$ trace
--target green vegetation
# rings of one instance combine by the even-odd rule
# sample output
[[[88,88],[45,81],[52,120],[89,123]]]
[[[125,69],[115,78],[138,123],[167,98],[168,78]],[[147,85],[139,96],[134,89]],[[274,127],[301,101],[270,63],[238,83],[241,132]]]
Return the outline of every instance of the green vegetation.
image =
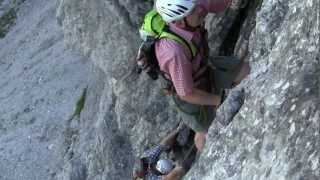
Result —
[[[6,34],[9,30],[9,28],[13,25],[15,21],[17,16],[16,15],[16,9],[14,8],[12,8],[10,9],[3,14],[0,18],[0,38],[4,38]]]
[[[83,92],[76,104],[76,107],[74,112],[74,116],[80,116],[80,114],[84,107],[86,96],[87,92],[87,88],[86,87],[83,91]]]
[[[263,2],[263,0],[257,0],[256,2],[256,6],[258,10],[260,10]]]
[[[85,88],[82,93],[82,94],[78,100],[75,107],[74,112],[70,118],[69,117],[69,121],[72,121],[76,116],[80,117],[80,115],[84,107],[87,93],[87,88]]]

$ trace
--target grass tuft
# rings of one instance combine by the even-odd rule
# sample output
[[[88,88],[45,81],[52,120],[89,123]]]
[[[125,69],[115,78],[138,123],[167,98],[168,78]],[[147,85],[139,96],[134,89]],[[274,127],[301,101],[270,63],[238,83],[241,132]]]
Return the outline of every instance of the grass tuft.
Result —
[[[81,95],[76,104],[76,107],[74,112],[74,116],[76,116],[80,117],[80,115],[84,107],[86,98],[87,90],[87,89],[86,87],[83,91],[82,95]]]
[[[69,119],[67,120],[70,122],[77,116],[79,119],[81,114],[81,113],[84,107],[87,93],[87,86],[83,91],[81,96],[79,98],[77,102],[73,113]]]
[[[3,14],[0,18],[0,38],[4,38],[7,33],[9,30],[9,29],[14,23],[17,17],[15,8],[12,8],[10,9]]]

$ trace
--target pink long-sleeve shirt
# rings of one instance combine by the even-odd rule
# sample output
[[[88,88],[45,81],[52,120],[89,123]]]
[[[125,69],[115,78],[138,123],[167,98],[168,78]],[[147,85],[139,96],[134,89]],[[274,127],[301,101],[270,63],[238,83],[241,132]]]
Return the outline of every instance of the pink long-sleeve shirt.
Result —
[[[198,53],[195,59],[191,60],[192,56],[188,49],[185,48],[180,44],[173,40],[169,39],[162,39],[157,42],[155,46],[156,50],[156,54],[161,70],[169,75],[172,81],[176,91],[178,95],[183,96],[190,95],[194,87],[198,87],[199,83],[195,82],[200,66],[204,52],[201,33],[198,31],[192,32],[182,29],[171,23],[169,25],[170,30],[174,32],[186,40],[186,41],[193,42],[197,45],[198,49]],[[196,12],[201,16],[205,17],[209,13],[218,13],[225,10],[228,6],[232,0],[198,0]]]

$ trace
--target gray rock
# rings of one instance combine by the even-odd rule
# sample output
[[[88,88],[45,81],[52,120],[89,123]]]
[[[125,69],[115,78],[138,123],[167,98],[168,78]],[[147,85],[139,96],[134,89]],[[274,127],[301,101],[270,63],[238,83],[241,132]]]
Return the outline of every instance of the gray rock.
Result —
[[[217,118],[209,132],[207,145],[205,151],[185,179],[292,179],[320,177],[316,170],[319,165],[319,153],[316,149],[319,139],[317,119],[319,115],[317,111],[319,98],[318,69],[319,54],[318,43],[319,36],[318,29],[319,25],[316,20],[319,16],[313,6],[319,7],[319,3],[315,1],[302,2],[294,1],[287,2],[281,1],[260,1],[235,1],[232,7],[223,14],[211,16],[208,20],[209,38],[212,55],[222,54],[229,55],[234,53],[240,57],[242,49],[250,48],[247,58],[251,63],[252,75],[240,85],[239,90],[231,91],[230,96],[220,110]],[[98,153],[90,153],[81,156],[89,156],[93,158],[92,163],[97,165],[89,171],[89,177],[117,179],[128,179],[130,173],[117,174],[116,165],[101,162],[101,156],[104,162],[129,162],[129,167],[124,168],[129,171],[133,159],[146,148],[158,142],[176,123],[175,113],[168,108],[168,101],[159,95],[159,85],[133,73],[131,60],[138,45],[137,24],[141,16],[135,17],[131,14],[137,15],[139,7],[148,7],[148,3],[138,2],[133,5],[129,2],[117,1],[104,2],[100,1],[91,2],[77,1],[61,1],[58,16],[64,29],[68,45],[73,48],[82,52],[91,58],[94,63],[104,71],[107,77],[104,81],[108,83],[107,97],[112,97],[112,105],[102,105],[104,108],[98,112],[103,118],[97,121],[106,123],[98,127],[103,130],[97,135],[100,139],[94,148]],[[103,140],[109,145],[120,136],[128,145],[126,150],[120,151],[119,156],[115,155],[111,157],[105,155],[113,152],[112,148],[99,141]],[[310,151],[302,152],[305,146],[309,146]],[[104,104],[109,104],[108,100],[104,100]],[[298,9],[309,9],[307,12]],[[300,45],[300,52],[296,47]],[[312,134],[314,138],[307,138]],[[309,49],[308,53],[302,50]],[[99,14],[105,18],[99,18]],[[113,145],[119,147],[118,143]],[[233,109],[229,107],[235,105]]]
[[[0,159],[0,180],[14,180],[23,179],[27,180],[38,179],[51,179],[60,168],[62,166],[64,154],[62,151],[64,145],[63,143],[65,138],[63,132],[67,123],[67,120],[74,110],[75,105],[82,91],[93,78],[90,68],[90,63],[84,57],[69,50],[65,49],[63,42],[63,34],[56,22],[55,16],[57,3],[53,1],[47,1],[32,0],[28,1],[3,1],[2,5],[6,5],[12,3],[17,9],[17,18],[14,25],[10,27],[10,30],[3,39],[0,39]]]
[[[5,38],[0,41],[0,69],[1,75],[0,84],[0,134],[0,179],[21,179],[23,174],[25,179],[109,179],[113,180],[130,179],[134,159],[147,148],[158,143],[167,133],[176,127],[178,123],[175,110],[169,107],[168,99],[160,94],[161,84],[150,80],[144,75],[137,75],[132,70],[134,66],[133,60],[140,41],[137,30],[145,12],[153,6],[150,1],[112,0],[108,1],[60,0],[57,12],[57,22],[63,30],[63,37],[54,20],[56,3],[31,0],[20,4],[17,21]],[[232,91],[218,111],[216,119],[209,130],[206,148],[184,179],[319,179],[319,149],[320,145],[319,124],[320,115],[319,108],[320,88],[319,75],[319,0],[304,1],[234,0],[231,8],[221,14],[208,16],[208,25],[211,55],[233,55],[240,56],[248,49],[246,60],[250,62],[252,69],[251,75]],[[87,87],[87,95],[83,110],[80,115],[72,119],[73,107],[85,87]],[[79,61],[62,47],[62,39],[69,49],[79,52],[89,58],[94,65],[92,68],[84,58]]]
[[[246,90],[245,102],[228,127],[221,127],[217,122],[213,124],[209,132],[209,139],[205,150],[197,163],[184,179],[297,179],[319,179],[319,144],[320,140],[319,131],[319,37],[319,14],[315,7],[319,7],[319,1],[310,1],[302,3],[298,1],[264,1],[261,10],[257,13],[256,26],[250,37],[249,51],[252,73],[241,85]],[[226,114],[222,113],[217,118],[225,119]]]

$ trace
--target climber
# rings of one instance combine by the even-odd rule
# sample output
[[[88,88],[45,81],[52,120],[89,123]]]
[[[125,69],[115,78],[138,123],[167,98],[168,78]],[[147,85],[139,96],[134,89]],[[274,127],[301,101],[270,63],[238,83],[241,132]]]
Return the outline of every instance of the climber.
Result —
[[[172,83],[174,88],[171,94],[173,102],[179,109],[178,113],[179,117],[191,128],[196,132],[194,141],[198,151],[202,151],[205,143],[205,138],[209,127],[215,116],[215,110],[220,104],[223,89],[230,88],[236,85],[250,73],[250,65],[242,60],[245,58],[227,57],[217,57],[209,59],[208,54],[207,33],[204,27],[204,20],[208,13],[218,13],[224,11],[231,4],[231,0],[157,0],[154,5],[156,9],[166,23],[170,31],[183,38],[188,43],[194,43],[196,47],[196,51],[189,51],[179,43],[169,38],[162,38],[156,41],[155,46],[155,53],[161,70]],[[214,65],[214,68],[209,68],[209,64]]]
[[[164,158],[159,158],[164,151],[168,152],[177,142],[177,137],[179,133],[187,127],[182,124],[172,132],[167,135],[160,143],[160,144],[150,149],[143,153],[143,156],[136,160],[133,172],[133,179],[136,180],[140,179],[149,180],[180,180],[186,173],[190,168],[196,156],[196,149],[194,145],[190,147],[189,151],[184,157],[180,164],[175,164],[172,160]]]

